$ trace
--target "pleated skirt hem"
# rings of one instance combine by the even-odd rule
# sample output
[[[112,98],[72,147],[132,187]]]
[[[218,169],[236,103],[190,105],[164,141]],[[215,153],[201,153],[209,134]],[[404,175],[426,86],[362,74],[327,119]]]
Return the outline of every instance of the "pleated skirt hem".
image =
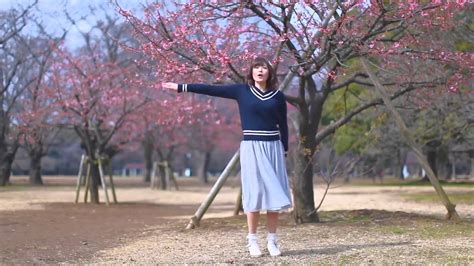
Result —
[[[265,141],[245,140],[241,142],[240,148],[242,187],[242,198],[243,208],[245,213],[251,212],[266,211],[276,212],[291,208],[292,206],[288,179],[286,170],[286,166],[283,146],[280,140],[272,141]]]

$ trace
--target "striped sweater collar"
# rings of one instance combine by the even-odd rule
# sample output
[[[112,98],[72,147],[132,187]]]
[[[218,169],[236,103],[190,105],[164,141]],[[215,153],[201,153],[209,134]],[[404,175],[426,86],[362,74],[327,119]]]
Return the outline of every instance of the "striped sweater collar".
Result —
[[[269,90],[264,93],[259,90],[259,89],[252,85],[249,85],[251,91],[255,96],[261,100],[267,100],[273,97],[279,91],[277,90]]]

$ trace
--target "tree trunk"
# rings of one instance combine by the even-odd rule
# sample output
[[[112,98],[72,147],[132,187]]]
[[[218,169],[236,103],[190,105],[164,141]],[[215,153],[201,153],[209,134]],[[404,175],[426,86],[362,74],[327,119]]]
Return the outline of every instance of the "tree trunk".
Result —
[[[43,183],[41,173],[41,160],[43,155],[42,154],[42,150],[34,150],[29,154],[30,156],[30,160],[29,179],[29,183],[33,185],[43,185]]]
[[[165,164],[162,162],[161,161],[158,165],[158,167],[160,178],[160,188],[161,190],[165,190],[167,189],[167,185],[166,170]]]
[[[308,105],[304,99],[298,106],[299,110],[298,115],[298,120],[299,142],[295,167],[295,172],[293,189],[294,199],[294,218],[297,223],[315,222],[319,222],[319,216],[315,208],[313,184],[313,166],[312,159],[317,147],[316,134],[318,131],[318,126],[322,116],[322,107],[327,95],[325,94],[318,96],[313,93],[317,91],[316,85],[311,76],[300,80],[299,86],[300,92],[306,89],[311,93],[310,97],[313,98]]]
[[[11,170],[13,161],[8,158],[4,158],[1,162],[0,160],[0,186],[4,186],[11,183],[10,182]]]
[[[313,174],[311,158],[303,154],[298,154],[298,158],[295,169],[296,171],[295,181],[295,185],[293,189],[294,193],[294,211],[295,219],[298,223],[313,222],[318,222],[319,218],[314,206]]]
[[[144,160],[145,164],[144,175],[144,182],[148,182],[147,183],[151,181],[151,177],[153,165],[153,143],[152,143],[149,141],[144,141],[143,145],[144,151]]]
[[[98,162],[97,158],[97,154],[102,154],[106,147],[102,150],[99,151],[98,146],[99,148],[97,141],[94,137],[84,133],[81,129],[75,128],[76,132],[82,141],[81,146],[84,150],[88,158],[88,164],[90,164],[90,178],[89,191],[90,195],[91,203],[96,204],[100,204],[99,193],[99,185],[101,185],[101,181]],[[109,150],[110,158],[113,156],[112,150]]]
[[[315,149],[314,135],[307,134],[309,130],[304,126],[299,129],[302,133],[300,137],[301,141],[299,150],[298,150],[295,168],[295,180],[293,189],[294,199],[294,218],[297,223],[315,222],[319,222],[319,217],[317,211],[315,209],[313,183],[313,170],[312,155]]]
[[[198,170],[197,173],[201,182],[205,184],[209,183],[208,182],[208,175],[207,175],[209,163],[210,161],[211,155],[212,154],[208,151],[204,152],[201,152],[200,155],[200,162],[198,166]]]
[[[437,153],[436,149],[429,149],[426,154],[428,163],[431,168],[436,176],[438,176],[437,165]],[[429,179],[427,174],[425,170],[425,176],[420,180],[424,182],[429,182]]]
[[[439,167],[438,172],[438,176],[440,176],[445,180],[449,180],[451,177],[451,167],[449,159],[449,150],[447,145],[441,145],[441,146],[438,150],[438,158],[437,163]]]
[[[95,161],[95,157],[90,157],[88,158],[93,158],[91,165],[91,178],[90,191],[91,203],[95,204],[99,204],[100,203],[99,194],[99,185],[101,185],[100,174],[99,170],[98,165]]]
[[[451,177],[452,179],[456,179],[456,158],[454,153],[452,154],[451,171]],[[472,169],[473,171],[472,164],[472,162],[471,164],[471,175],[472,173]],[[472,158],[471,159],[471,163],[472,161],[473,162]]]
[[[0,148],[0,186],[4,186],[10,183],[10,180],[12,165],[19,145],[16,143],[13,144],[10,150],[8,150],[8,148],[5,142],[0,142],[2,145]]]
[[[405,148],[402,148],[398,149],[397,165],[395,167],[394,175],[400,179],[404,179],[403,171],[404,165],[406,160],[407,152]]]
[[[471,178],[474,177],[474,150],[470,150],[469,153],[470,160],[471,162],[470,175],[469,175]]]

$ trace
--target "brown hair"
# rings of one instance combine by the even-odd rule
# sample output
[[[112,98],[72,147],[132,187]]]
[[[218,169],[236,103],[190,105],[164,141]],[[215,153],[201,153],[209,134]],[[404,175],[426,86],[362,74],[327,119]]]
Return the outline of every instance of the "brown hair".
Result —
[[[249,85],[255,85],[255,82],[253,78],[253,68],[257,67],[258,66],[265,66],[268,68],[269,74],[266,84],[266,88],[269,90],[276,90],[277,88],[277,77],[275,71],[273,67],[270,63],[269,61],[262,57],[257,57],[252,61],[248,74],[246,78]]]

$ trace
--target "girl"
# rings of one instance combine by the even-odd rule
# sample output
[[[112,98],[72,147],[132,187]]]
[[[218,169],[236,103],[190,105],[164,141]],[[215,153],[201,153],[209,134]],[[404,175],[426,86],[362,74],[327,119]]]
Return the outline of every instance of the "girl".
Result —
[[[216,86],[201,84],[190,84],[162,83],[162,87],[179,92],[191,92],[232,99],[238,102],[243,135],[243,140],[240,146],[240,154],[243,210],[247,214],[248,232],[248,249],[251,256],[258,257],[262,255],[257,240],[256,234],[260,211],[267,211],[267,248],[271,256],[277,256],[282,255],[278,247],[276,234],[279,210],[291,208],[291,200],[285,162],[285,158],[288,150],[288,142],[287,111],[284,94],[276,89],[276,75],[271,65],[266,59],[258,57],[252,63],[247,78],[247,84],[240,84],[221,86]]]

